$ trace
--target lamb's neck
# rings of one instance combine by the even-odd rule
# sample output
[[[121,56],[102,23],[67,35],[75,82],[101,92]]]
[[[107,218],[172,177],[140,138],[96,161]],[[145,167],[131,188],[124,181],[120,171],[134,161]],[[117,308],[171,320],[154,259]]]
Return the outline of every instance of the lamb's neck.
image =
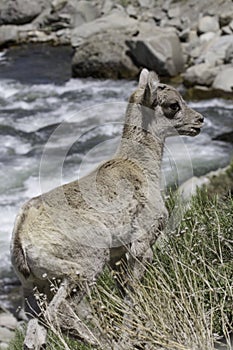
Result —
[[[148,125],[146,126],[142,125],[142,120],[141,109],[139,105],[135,105],[129,107],[126,114],[126,118],[122,137],[119,148],[117,152],[118,156],[127,158],[138,162],[143,167],[144,171],[153,176],[160,178],[161,164],[163,153],[165,138],[155,131],[156,130],[152,131]]]

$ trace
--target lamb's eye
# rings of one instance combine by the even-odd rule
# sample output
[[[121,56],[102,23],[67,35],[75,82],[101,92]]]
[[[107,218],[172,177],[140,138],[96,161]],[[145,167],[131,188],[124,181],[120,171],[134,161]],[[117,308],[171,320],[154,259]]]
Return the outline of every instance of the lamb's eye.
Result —
[[[173,111],[177,111],[180,110],[180,107],[178,102],[174,102],[176,103],[171,103],[169,106],[169,108],[173,110]]]

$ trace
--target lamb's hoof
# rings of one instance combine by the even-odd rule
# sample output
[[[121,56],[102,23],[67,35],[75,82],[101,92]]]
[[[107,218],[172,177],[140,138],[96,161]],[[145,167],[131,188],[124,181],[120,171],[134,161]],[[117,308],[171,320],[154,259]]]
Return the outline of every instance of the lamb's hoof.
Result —
[[[31,319],[28,324],[27,329],[26,336],[24,342],[24,350],[41,350],[46,348],[46,338],[47,330],[41,325],[39,325],[39,323],[37,319]]]

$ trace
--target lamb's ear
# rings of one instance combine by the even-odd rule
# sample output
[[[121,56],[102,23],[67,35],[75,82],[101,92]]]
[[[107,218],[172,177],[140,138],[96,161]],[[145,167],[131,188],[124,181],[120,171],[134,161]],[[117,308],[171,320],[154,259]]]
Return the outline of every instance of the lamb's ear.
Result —
[[[145,67],[144,70],[143,68],[140,74],[139,80],[139,84],[138,87],[141,88],[145,88],[148,82],[149,72]]]
[[[148,81],[144,91],[143,102],[144,105],[149,106],[153,106],[151,105],[155,103],[155,101],[157,94],[157,88],[159,83],[159,79],[156,73],[152,71],[148,73]]]
[[[150,73],[149,71],[148,82],[148,84],[151,92],[152,94],[155,89],[156,91],[159,81],[158,75],[153,71],[151,71]]]

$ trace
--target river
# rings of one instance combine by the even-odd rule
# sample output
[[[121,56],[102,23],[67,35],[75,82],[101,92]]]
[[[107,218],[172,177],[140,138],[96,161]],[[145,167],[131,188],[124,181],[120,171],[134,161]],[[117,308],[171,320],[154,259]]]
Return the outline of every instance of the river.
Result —
[[[0,218],[1,222],[0,235],[0,302],[7,307],[11,307],[8,296],[9,292],[14,281],[10,264],[9,251],[10,239],[14,221],[17,212],[22,204],[29,198],[62,183],[72,180],[88,172],[103,159],[110,157],[116,149],[121,131],[127,99],[136,86],[136,81],[120,81],[85,79],[71,79],[70,64],[72,52],[69,47],[51,47],[44,45],[31,45],[0,52]],[[163,164],[163,187],[177,179],[181,182],[193,175],[201,175],[228,164],[233,152],[232,144],[211,140],[214,136],[233,129],[233,102],[219,99],[212,99],[188,103],[194,108],[205,116],[205,125],[201,134],[196,138],[180,137],[174,137],[167,140]],[[52,149],[54,158],[60,155],[61,150],[66,150],[64,159],[59,159],[61,169],[54,169],[53,158],[46,164],[41,161],[42,154]]]

